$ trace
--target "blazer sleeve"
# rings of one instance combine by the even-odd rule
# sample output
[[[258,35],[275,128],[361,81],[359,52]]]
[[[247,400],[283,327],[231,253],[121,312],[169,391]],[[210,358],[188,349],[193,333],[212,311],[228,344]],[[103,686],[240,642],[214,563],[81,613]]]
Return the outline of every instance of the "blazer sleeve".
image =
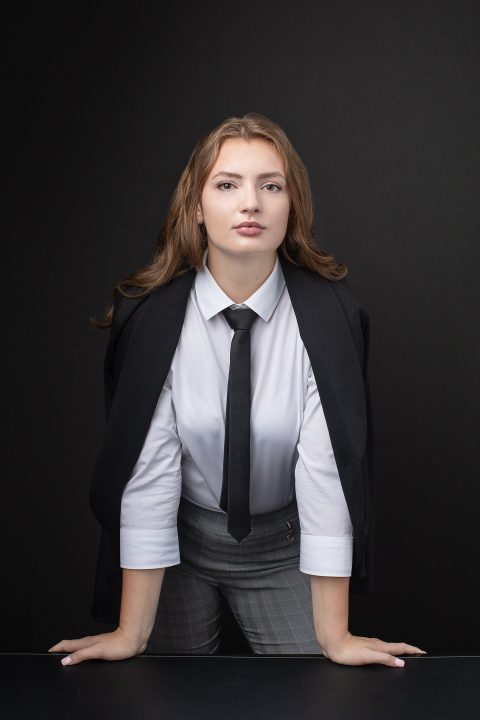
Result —
[[[109,530],[102,526],[97,555],[93,600],[91,607],[91,615],[98,622],[117,625],[119,621],[122,580],[120,564],[120,530]],[[115,390],[125,350],[133,324],[129,321],[135,311],[147,297],[135,299],[125,298],[115,290],[114,297],[114,308],[104,360],[104,387],[105,413],[107,423],[115,394]]]
[[[360,593],[369,592],[374,592],[374,578],[375,566],[374,562],[375,540],[375,478],[374,455],[374,424],[369,369],[370,339],[370,316],[366,309],[362,307],[353,295],[345,278],[332,285],[343,307],[357,353],[362,372],[365,396],[367,434],[363,464],[363,474],[364,480],[362,498],[364,510],[364,528],[362,540],[363,549],[362,554],[362,568],[360,573],[352,572],[350,587],[351,591]]]

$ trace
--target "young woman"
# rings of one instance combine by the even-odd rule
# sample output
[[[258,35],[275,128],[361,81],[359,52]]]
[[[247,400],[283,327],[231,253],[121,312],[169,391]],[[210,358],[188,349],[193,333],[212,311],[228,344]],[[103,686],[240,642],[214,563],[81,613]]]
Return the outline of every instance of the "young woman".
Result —
[[[107,428],[91,486],[91,507],[102,527],[92,617],[117,626],[112,632],[59,642],[48,651],[71,653],[61,663],[74,664],[90,659],[120,660],[141,653],[213,653],[218,651],[222,596],[226,599],[254,653],[322,653],[334,662],[352,665],[378,663],[394,667],[405,663],[394,655],[425,652],[409,644],[352,635],[348,629],[348,592],[373,590],[373,508],[372,427],[367,377],[368,315],[348,291],[346,267],[314,244],[312,200],[306,168],[281,128],[265,117],[251,112],[242,118],[230,117],[198,142],[180,179],[151,263],[116,285],[113,304],[100,327],[111,327],[105,363]]]

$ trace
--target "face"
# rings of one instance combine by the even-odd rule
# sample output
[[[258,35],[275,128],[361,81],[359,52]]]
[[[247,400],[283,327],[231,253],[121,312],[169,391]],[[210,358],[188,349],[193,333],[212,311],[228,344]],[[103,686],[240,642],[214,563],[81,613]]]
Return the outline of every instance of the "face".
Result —
[[[282,160],[275,149],[268,141],[256,138],[249,141],[239,138],[232,138],[224,141],[216,161],[205,183],[196,215],[198,223],[205,223],[210,250],[212,244],[216,250],[229,255],[248,256],[264,253],[271,255],[281,243],[285,236],[289,217],[290,201]],[[244,222],[255,222],[263,227],[257,234],[243,234],[235,227]]]

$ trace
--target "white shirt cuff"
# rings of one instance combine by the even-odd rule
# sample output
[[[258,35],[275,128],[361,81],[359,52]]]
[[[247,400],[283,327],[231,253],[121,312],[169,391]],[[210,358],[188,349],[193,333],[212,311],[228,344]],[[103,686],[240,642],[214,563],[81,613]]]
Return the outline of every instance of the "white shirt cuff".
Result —
[[[300,538],[300,563],[299,568],[301,572],[312,575],[347,577],[351,576],[353,552],[353,536],[318,536],[301,533]]]
[[[176,527],[157,529],[120,527],[120,567],[128,569],[146,569],[163,568],[181,563],[179,549],[178,532]]]

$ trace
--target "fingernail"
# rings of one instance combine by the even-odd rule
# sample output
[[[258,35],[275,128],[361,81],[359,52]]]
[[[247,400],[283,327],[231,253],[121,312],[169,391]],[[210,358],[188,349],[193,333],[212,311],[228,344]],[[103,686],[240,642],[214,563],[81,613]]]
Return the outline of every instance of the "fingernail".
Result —
[[[396,658],[395,661],[395,665],[401,667],[403,667],[405,665],[405,661],[399,658]]]
[[[62,665],[69,665],[71,662],[71,658],[69,655],[61,660]]]
[[[427,651],[421,650],[420,652],[423,654],[428,654]]]

